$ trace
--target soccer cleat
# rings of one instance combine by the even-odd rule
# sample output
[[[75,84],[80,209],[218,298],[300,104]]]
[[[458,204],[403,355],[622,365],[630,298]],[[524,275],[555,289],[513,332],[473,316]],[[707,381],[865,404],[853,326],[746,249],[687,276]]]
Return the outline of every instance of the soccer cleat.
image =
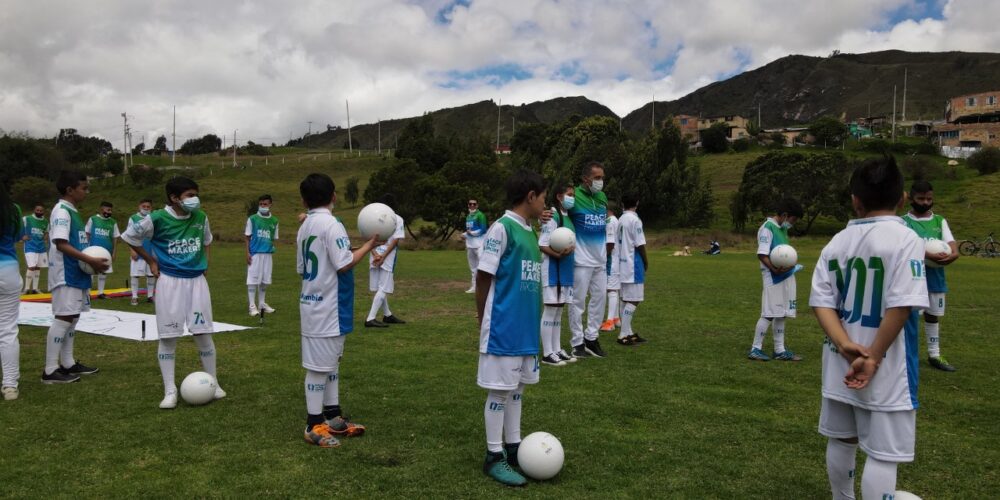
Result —
[[[160,409],[173,409],[177,407],[178,401],[177,392],[168,392],[164,397],[159,406]]]
[[[504,445],[504,452],[506,456],[508,464],[512,467],[516,468],[519,467],[518,456],[519,445],[522,443],[518,442],[516,443],[508,443]]]
[[[332,448],[339,447],[340,443],[338,439],[334,437],[331,428],[325,423],[314,425],[312,429],[306,429],[304,433],[304,438],[306,442],[325,448]]]
[[[616,343],[623,346],[637,346],[638,344],[634,340],[632,336],[621,337],[617,338]]]
[[[541,363],[552,366],[565,366],[566,362],[559,357],[558,354],[554,353],[543,357],[542,356]]]
[[[355,437],[363,435],[367,429],[362,424],[356,424],[341,416],[338,416],[331,419],[324,421],[334,435],[351,437]]]
[[[73,375],[88,375],[96,373],[99,371],[99,368],[89,367],[78,362],[74,362],[76,363],[72,366],[67,368],[62,368],[67,372]]]
[[[108,297],[103,293],[101,293],[97,295],[97,299],[105,299]]]
[[[252,317],[256,317],[260,315],[258,308],[254,305],[250,305],[249,308],[249,316]]]
[[[151,297],[147,297],[146,302],[149,303],[153,303],[155,302],[154,297],[150,296]]]
[[[4,400],[16,400],[20,394],[18,388],[14,387],[7,387],[1,387],[0,392],[2,395]]]
[[[217,400],[225,398],[227,395],[226,391],[225,391],[221,388],[222,387],[217,385],[213,396],[213,400]]]
[[[383,316],[382,323],[387,324],[405,324],[405,321],[393,315]]]
[[[937,369],[948,372],[953,372],[957,370],[954,366],[947,362],[944,357],[940,356],[930,357],[927,359],[931,366]]]
[[[484,473],[490,477],[503,484],[510,486],[524,486],[527,482],[526,478],[516,471],[512,469],[504,452],[490,452],[488,451],[484,462],[483,469]]]
[[[616,327],[620,327],[621,325],[621,319],[616,317],[617,318],[614,318],[615,325]]]
[[[769,357],[760,349],[756,348],[752,348],[748,354],[748,359],[752,360],[761,361],[770,361],[770,357]]]
[[[137,306],[139,302],[137,297],[132,297],[130,301],[130,305],[135,306]]]
[[[577,358],[571,354],[568,353],[564,350],[560,350],[556,353],[560,359],[568,363],[573,363],[577,361]]]
[[[389,326],[376,319],[372,319],[374,320],[369,320],[365,321],[364,326],[367,328],[386,328]]]
[[[780,353],[772,353],[772,359],[782,361],[801,361],[802,357],[789,350],[786,350]]]
[[[44,384],[63,384],[76,382],[80,380],[79,375],[72,374],[63,368],[60,367],[50,374],[46,374],[44,370],[40,381]]]
[[[602,332],[611,332],[615,330],[615,324],[613,319],[609,319],[605,321],[601,324],[600,331]]]
[[[585,348],[585,344],[581,344],[573,347],[572,356],[578,359],[592,357],[592,356]]]
[[[260,306],[260,311],[267,314],[271,314],[275,312],[275,309],[263,302]]]
[[[641,337],[637,334],[634,334],[634,333],[630,336],[635,344],[643,344],[647,342],[647,339]]]
[[[465,291],[466,294],[472,294],[476,292],[475,288],[470,288]]]

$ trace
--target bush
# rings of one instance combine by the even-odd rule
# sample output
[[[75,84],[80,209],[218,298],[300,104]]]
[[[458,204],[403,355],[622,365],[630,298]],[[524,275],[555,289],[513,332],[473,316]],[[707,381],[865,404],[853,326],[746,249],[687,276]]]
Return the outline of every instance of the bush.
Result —
[[[136,165],[129,172],[129,176],[135,186],[144,187],[159,185],[164,178],[161,170],[146,165]]]
[[[978,171],[982,175],[986,175],[994,173],[1000,170],[1000,149],[993,147],[986,147],[968,157],[967,164]]]
[[[32,210],[35,205],[42,205],[48,207],[55,203],[58,198],[58,193],[53,182],[44,178],[36,177],[21,177],[12,184],[13,200],[20,205],[24,213]]]
[[[729,144],[727,139],[729,127],[727,123],[721,122],[714,124],[707,129],[700,131],[702,146],[705,152],[710,153],[723,153],[729,150]]]
[[[746,138],[741,138],[736,140],[732,144],[732,149],[736,152],[744,152],[749,150],[751,146],[750,140]]]
[[[914,180],[933,180],[945,177],[947,174],[946,168],[939,163],[929,158],[920,156],[909,156],[902,160],[900,167],[904,174]]]

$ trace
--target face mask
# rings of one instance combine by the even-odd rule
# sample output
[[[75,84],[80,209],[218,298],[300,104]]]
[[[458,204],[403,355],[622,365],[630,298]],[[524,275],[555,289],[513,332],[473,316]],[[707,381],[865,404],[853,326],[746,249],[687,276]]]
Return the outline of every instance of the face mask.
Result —
[[[181,201],[182,208],[188,213],[191,213],[200,208],[200,200],[198,196],[194,196],[189,198],[188,198]]]
[[[786,221],[781,224],[781,227],[786,230],[792,228],[793,226],[790,222]]]
[[[572,209],[575,205],[575,198],[571,196],[564,196],[562,203],[562,207],[566,210],[568,210]]]
[[[265,216],[267,216],[270,212],[270,211],[269,207],[259,207],[258,211],[260,215]]]
[[[591,190],[593,193],[597,193],[602,191],[604,183],[603,180],[593,180],[591,184]]]
[[[111,217],[111,214],[101,214],[101,217],[106,219]]]
[[[144,209],[140,209],[139,211],[140,215],[144,216],[144,217],[149,215],[150,211],[151,210]]]
[[[915,202],[911,202],[911,206],[913,209],[914,213],[919,214],[923,214],[931,210],[933,206],[933,202],[928,204],[922,204]]]

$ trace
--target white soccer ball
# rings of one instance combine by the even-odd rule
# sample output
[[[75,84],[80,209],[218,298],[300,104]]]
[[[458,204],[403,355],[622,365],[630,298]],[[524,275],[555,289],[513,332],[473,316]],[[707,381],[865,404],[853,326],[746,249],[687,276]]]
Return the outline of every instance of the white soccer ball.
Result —
[[[110,266],[112,258],[110,251],[100,246],[90,246],[81,251],[86,255],[100,259],[105,259]],[[81,260],[79,263],[80,269],[87,274],[95,274],[94,269],[87,263]]]
[[[925,252],[931,254],[947,253],[951,255],[951,247],[944,241],[937,239],[928,239],[925,244]],[[932,267],[937,268],[942,266],[930,259],[926,259],[925,263],[927,267]]]
[[[387,205],[380,203],[373,203],[363,207],[358,216],[358,228],[362,236],[366,239],[376,236],[379,241],[386,241],[395,232],[396,226],[396,216],[394,211]]]
[[[901,490],[896,490],[893,496],[894,500],[922,500],[919,496],[909,492]]]
[[[519,466],[526,475],[537,480],[545,480],[554,477],[562,468],[564,461],[564,451],[560,442],[556,437],[546,432],[534,432],[523,439],[519,445],[517,458]]]
[[[203,405],[211,402],[214,398],[217,386],[216,379],[211,375],[205,372],[194,372],[185,377],[180,388],[180,394],[183,400],[191,405]]]
[[[570,247],[576,244],[576,240],[575,233],[570,229],[566,227],[557,227],[552,233],[549,238],[549,247],[556,252],[561,252]]]
[[[790,268],[797,264],[797,251],[791,246],[784,243],[773,248],[770,254],[770,261],[775,267],[782,268]]]

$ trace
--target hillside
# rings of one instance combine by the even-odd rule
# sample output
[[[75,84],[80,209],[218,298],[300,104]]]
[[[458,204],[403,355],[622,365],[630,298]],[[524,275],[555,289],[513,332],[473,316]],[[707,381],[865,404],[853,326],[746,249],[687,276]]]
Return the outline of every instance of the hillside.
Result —
[[[830,115],[852,119],[869,115],[869,105],[872,116],[891,115],[893,103],[893,85],[897,86],[897,111],[902,114],[904,67],[907,73],[906,119],[942,119],[947,98],[964,94],[998,89],[1000,82],[1000,54],[955,52],[917,53],[894,50],[861,54],[841,54],[833,57],[787,56],[754,70],[708,85],[677,100],[655,103],[656,117],[680,114],[711,116],[739,114],[755,119],[759,103],[764,126],[768,127],[810,122],[819,116]],[[631,132],[644,132],[649,128],[651,105],[647,104],[623,117],[623,126]]]

